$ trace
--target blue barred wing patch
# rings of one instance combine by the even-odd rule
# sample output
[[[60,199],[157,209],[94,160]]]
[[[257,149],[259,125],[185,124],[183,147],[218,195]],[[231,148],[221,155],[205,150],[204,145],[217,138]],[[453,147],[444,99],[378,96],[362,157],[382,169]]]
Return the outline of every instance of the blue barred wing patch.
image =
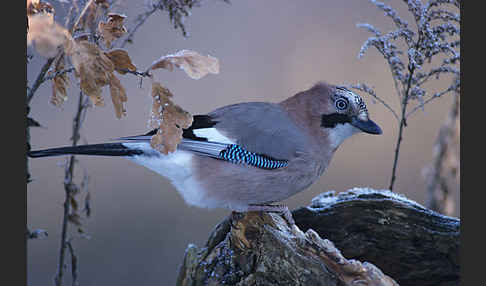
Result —
[[[252,166],[265,169],[275,169],[284,167],[288,165],[288,160],[280,160],[276,159],[263,155],[247,151],[240,146],[235,144],[231,144],[225,149],[220,152],[219,157],[224,160],[234,163],[245,163]]]

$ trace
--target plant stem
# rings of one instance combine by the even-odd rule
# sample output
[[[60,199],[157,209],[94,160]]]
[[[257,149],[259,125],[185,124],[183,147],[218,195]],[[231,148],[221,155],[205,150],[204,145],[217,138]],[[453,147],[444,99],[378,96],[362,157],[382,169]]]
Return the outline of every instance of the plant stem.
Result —
[[[389,189],[391,191],[393,191],[393,187],[396,179],[396,171],[398,160],[401,142],[403,138],[403,129],[407,126],[406,119],[406,111],[408,103],[409,96],[413,74],[415,67],[409,67],[409,78],[407,84],[407,88],[404,94],[402,102],[401,119],[399,125],[399,132],[396,145],[394,158],[393,165],[392,174]]]
[[[30,151],[31,150],[30,137],[30,127],[28,121],[28,117],[30,110],[30,108],[27,103],[26,108],[26,134],[25,132],[26,140],[26,153]],[[29,167],[28,158],[26,155],[26,179],[27,185],[30,181],[30,177]]]
[[[71,200],[76,188],[72,180],[74,168],[75,161],[75,157],[76,156],[72,155],[66,168],[65,172],[64,187],[66,195],[64,205],[64,209],[62,226],[61,239],[61,244],[59,257],[58,272],[55,278],[55,285],[58,286],[62,285],[62,280],[64,273],[64,267],[65,253],[68,242],[67,238],[68,222],[71,206]],[[76,146],[80,137],[80,130],[82,123],[82,114],[85,107],[83,103],[84,99],[83,93],[81,91],[80,93],[77,112],[73,121],[73,131],[71,139],[72,141],[72,146]]]
[[[410,94],[411,85],[412,85],[413,74],[417,66],[411,64],[411,60],[409,57],[409,63],[408,67],[409,73],[409,77],[407,83],[407,87],[403,95],[401,115],[401,119],[399,125],[399,132],[396,145],[393,166],[389,189],[391,191],[393,191],[393,187],[396,179],[396,171],[398,160],[401,142],[403,137],[403,130],[407,125],[406,118],[407,120],[406,112],[409,98]],[[422,40],[422,35],[419,33],[417,41],[415,44],[415,50],[419,50],[420,45]]]
[[[45,76],[53,62],[62,52],[58,52],[56,56],[47,59],[46,63],[44,64],[35,81],[33,85],[29,90],[27,97],[27,104],[29,104],[38,88],[39,88],[41,84],[45,82],[46,80]],[[88,9],[89,5],[91,5],[93,1],[94,0],[90,0],[84,7],[82,11],[77,18],[76,22],[70,27],[69,28],[70,33],[72,34],[74,30],[77,26],[84,15]]]
[[[132,28],[121,44],[120,43],[120,48],[124,48],[127,44],[133,40],[133,37],[135,33],[145,22],[158,8],[159,5],[160,7],[160,0],[157,4],[153,4],[151,8],[147,11],[141,14],[137,17],[137,21],[136,25]]]
[[[29,104],[33,97],[35,93],[40,86],[45,80],[45,76],[51,65],[56,57],[53,57],[48,59],[41,69],[33,85],[29,90],[28,94],[27,95],[27,105]]]

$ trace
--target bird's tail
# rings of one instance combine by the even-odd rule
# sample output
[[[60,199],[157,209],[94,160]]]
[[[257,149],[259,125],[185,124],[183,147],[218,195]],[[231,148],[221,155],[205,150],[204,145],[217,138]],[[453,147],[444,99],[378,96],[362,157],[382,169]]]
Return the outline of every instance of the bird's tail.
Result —
[[[47,149],[41,150],[31,151],[27,153],[28,156],[33,158],[42,157],[58,156],[65,155],[88,155],[111,156],[128,156],[139,155],[143,154],[143,151],[139,149],[129,148],[125,145],[121,143],[105,143],[103,144],[95,144],[75,146],[63,147]]]

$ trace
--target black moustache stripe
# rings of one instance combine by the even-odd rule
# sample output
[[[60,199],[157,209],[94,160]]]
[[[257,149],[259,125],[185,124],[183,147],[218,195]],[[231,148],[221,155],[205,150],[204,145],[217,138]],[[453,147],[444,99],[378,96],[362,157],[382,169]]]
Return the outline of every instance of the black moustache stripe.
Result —
[[[337,124],[341,124],[350,123],[351,121],[348,115],[344,114],[337,113],[334,113],[330,114],[326,114],[322,115],[321,120],[321,127],[330,128],[334,128]]]

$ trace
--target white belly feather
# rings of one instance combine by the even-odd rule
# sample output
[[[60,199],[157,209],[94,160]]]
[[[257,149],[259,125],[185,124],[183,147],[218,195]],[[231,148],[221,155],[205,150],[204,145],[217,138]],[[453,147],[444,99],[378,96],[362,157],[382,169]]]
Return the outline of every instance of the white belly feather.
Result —
[[[194,175],[194,171],[192,161],[195,155],[186,151],[178,150],[167,155],[159,153],[150,147],[149,143],[144,142],[140,143],[122,143],[125,147],[143,150],[149,155],[140,155],[128,157],[126,158],[153,171],[169,179],[174,186],[189,205],[206,208],[211,208],[218,207],[219,204],[213,200],[206,198],[206,192],[196,180]]]

